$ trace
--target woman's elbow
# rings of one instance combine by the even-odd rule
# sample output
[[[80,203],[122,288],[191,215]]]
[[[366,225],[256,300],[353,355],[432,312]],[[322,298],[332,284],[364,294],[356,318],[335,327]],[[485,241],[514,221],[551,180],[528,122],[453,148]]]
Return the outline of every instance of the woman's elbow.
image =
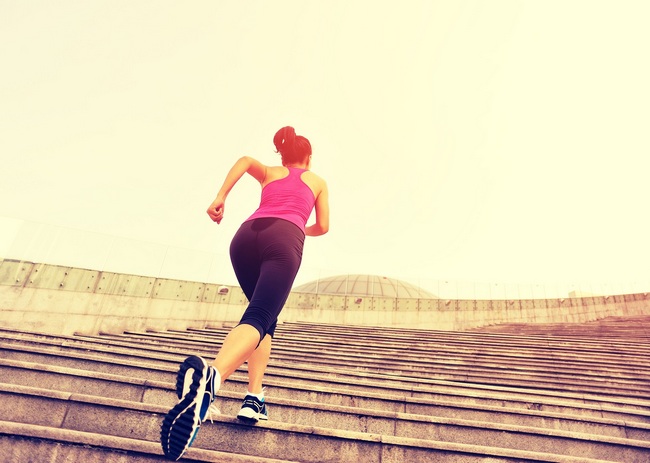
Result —
[[[321,220],[317,220],[315,224],[320,234],[322,235],[326,234],[329,230],[329,220],[324,218],[321,218]]]
[[[316,237],[317,236],[321,236],[325,234],[329,231],[329,226],[316,223],[316,224],[310,226],[305,228],[305,234],[308,236]]]

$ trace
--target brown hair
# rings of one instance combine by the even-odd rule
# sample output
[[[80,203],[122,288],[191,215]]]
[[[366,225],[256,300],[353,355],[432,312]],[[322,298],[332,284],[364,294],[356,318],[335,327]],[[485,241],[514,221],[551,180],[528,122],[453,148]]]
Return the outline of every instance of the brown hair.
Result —
[[[283,164],[301,162],[305,161],[307,157],[312,154],[312,150],[311,145],[307,138],[297,135],[294,128],[290,126],[286,126],[277,131],[274,137],[273,141],[277,151],[281,154]]]

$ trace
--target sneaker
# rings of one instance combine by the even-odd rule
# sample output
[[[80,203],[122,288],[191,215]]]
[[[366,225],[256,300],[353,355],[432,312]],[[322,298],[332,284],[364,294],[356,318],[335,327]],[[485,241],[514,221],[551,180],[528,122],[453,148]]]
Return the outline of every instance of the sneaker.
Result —
[[[161,428],[161,444],[165,456],[173,460],[178,460],[192,444],[220,385],[220,377],[218,371],[213,367],[209,366],[205,360],[197,356],[190,356],[181,363],[177,377],[176,389],[179,400],[178,404],[170,410],[164,419]]]
[[[262,404],[262,408],[260,411],[258,415],[258,419],[263,421],[267,421],[268,419],[268,415],[267,408],[265,402]]]
[[[206,419],[206,415],[211,411],[216,414],[220,414],[219,410],[213,403],[220,386],[221,381],[219,372],[210,365],[207,369],[207,379],[205,393],[206,397],[209,401],[204,401],[200,413],[200,421],[202,422]],[[187,359],[180,367],[177,375],[176,390],[177,396],[180,400],[189,393],[193,382],[193,375],[190,370],[191,366],[186,363],[190,358],[198,359],[207,364],[201,357],[193,356]]]
[[[240,420],[257,423],[260,420],[268,420],[268,414],[265,402],[252,395],[246,395],[242,406],[237,416]]]

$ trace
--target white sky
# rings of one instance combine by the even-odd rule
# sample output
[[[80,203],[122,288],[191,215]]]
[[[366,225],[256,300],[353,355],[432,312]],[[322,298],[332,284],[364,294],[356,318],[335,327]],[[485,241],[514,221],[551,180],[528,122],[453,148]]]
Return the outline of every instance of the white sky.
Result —
[[[278,128],[289,124],[313,143],[313,170],[328,180],[331,196],[331,232],[307,241],[302,279],[345,273],[370,273],[397,277],[501,281],[650,281],[649,175],[650,73],[648,58],[650,3],[643,0],[457,1],[162,1],[0,1],[0,216],[86,231],[160,244],[227,260],[228,245],[238,226],[256,208],[260,190],[252,179],[244,179],[231,194],[221,227],[211,222],[205,212],[233,161],[246,153],[268,164],[278,163],[271,139]]]

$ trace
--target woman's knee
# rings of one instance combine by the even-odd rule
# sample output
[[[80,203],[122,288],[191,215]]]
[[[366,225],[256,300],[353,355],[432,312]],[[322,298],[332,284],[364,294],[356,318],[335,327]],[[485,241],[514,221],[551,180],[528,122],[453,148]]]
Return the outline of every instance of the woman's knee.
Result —
[[[247,325],[252,327],[255,328],[258,332],[260,336],[260,342],[265,337],[268,332],[268,330],[258,321],[250,319],[246,319],[242,318],[238,325]]]

